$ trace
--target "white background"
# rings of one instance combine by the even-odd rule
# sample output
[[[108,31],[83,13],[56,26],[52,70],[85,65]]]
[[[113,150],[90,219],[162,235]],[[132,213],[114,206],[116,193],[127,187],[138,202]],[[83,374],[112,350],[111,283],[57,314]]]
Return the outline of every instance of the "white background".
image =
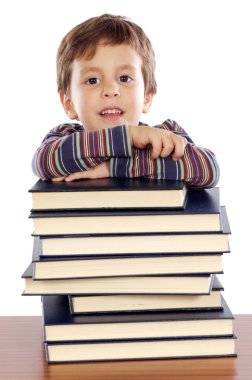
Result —
[[[31,202],[28,190],[37,180],[30,168],[32,155],[49,129],[66,120],[56,90],[55,55],[61,39],[72,27],[90,17],[106,13],[121,14],[129,17],[143,28],[151,40],[156,53],[158,92],[149,115],[142,120],[154,125],[168,118],[174,119],[185,129],[198,145],[210,148],[216,153],[221,169],[220,189],[222,205],[226,205],[232,231],[230,239],[231,253],[224,256],[224,274],[220,278],[225,288],[224,295],[234,313],[252,313],[251,294],[252,289],[251,272],[251,154],[251,128],[252,52],[251,46],[252,28],[251,1],[213,0],[136,1],[108,0],[76,1],[54,0],[49,2],[28,0],[18,1],[1,2],[0,16],[1,56],[1,88],[1,149],[1,271],[0,275],[1,287],[0,315],[40,315],[40,297],[21,297],[25,285],[20,277],[32,259],[32,223],[28,218]]]

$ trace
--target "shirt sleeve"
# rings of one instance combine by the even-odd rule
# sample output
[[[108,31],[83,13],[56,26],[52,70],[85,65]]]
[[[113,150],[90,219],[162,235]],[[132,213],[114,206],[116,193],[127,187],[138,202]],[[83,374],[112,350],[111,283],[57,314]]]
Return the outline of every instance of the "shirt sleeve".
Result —
[[[116,177],[144,177],[158,179],[180,180],[186,182],[189,186],[201,188],[212,187],[216,185],[219,179],[219,167],[215,155],[209,149],[196,146],[193,141],[184,130],[174,121],[169,119],[160,125],[155,127],[167,130],[184,137],[187,141],[187,144],[185,148],[184,155],[181,159],[174,161],[171,156],[164,158],[159,158],[155,160],[151,160],[151,153],[150,149],[132,149],[132,157],[115,157],[110,159],[110,168],[111,176]]]
[[[130,142],[128,127],[124,125],[112,128],[93,131],[84,130],[82,126],[78,124],[61,124],[50,131],[45,137],[33,156],[32,165],[33,173],[43,180],[50,179],[61,176],[67,176],[72,173],[80,171],[86,171],[113,157],[131,157],[132,153]]]

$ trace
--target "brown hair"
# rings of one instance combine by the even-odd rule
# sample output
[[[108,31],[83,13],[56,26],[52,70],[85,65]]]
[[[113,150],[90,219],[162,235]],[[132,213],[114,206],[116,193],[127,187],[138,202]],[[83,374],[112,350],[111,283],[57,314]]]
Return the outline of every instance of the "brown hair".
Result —
[[[84,56],[90,59],[94,56],[97,44],[102,40],[106,45],[128,44],[138,53],[142,60],[142,70],[145,87],[145,93],[156,94],[155,65],[155,55],[150,41],[144,32],[139,26],[122,16],[118,16],[107,14],[91,18],[78,25],[68,32],[60,44],[57,54],[57,81],[58,91],[68,92],[70,84],[71,78],[72,63],[74,60]]]

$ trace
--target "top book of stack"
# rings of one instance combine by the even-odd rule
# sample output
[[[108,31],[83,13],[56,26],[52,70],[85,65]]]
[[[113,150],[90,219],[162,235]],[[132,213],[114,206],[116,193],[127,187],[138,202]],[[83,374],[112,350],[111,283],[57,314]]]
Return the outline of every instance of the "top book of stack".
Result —
[[[120,209],[155,208],[184,208],[187,197],[187,187],[183,182],[142,178],[102,178],[104,179],[82,180],[71,182],[56,182],[39,180],[29,191],[32,195],[32,211],[41,210],[65,210],[69,209],[73,210],[84,209],[112,209],[116,208]]]

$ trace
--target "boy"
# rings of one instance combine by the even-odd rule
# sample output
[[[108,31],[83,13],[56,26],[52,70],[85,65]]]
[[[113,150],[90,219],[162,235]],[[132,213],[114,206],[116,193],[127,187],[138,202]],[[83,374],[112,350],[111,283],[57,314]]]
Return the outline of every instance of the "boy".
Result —
[[[127,177],[142,177],[164,179],[174,179],[186,181],[190,186],[211,187],[217,183],[219,175],[218,164],[212,151],[195,146],[192,140],[177,123],[168,119],[163,123],[154,127],[147,126],[140,122],[141,113],[147,113],[156,92],[155,69],[155,58],[151,43],[141,28],[124,17],[106,14],[88,20],[72,29],[63,39],[58,50],[57,59],[57,80],[60,99],[66,113],[70,119],[80,121],[80,124],[74,123],[63,124],[51,130],[35,153],[33,160],[33,170],[42,180],[51,179],[55,181],[71,181],[82,178]]]

